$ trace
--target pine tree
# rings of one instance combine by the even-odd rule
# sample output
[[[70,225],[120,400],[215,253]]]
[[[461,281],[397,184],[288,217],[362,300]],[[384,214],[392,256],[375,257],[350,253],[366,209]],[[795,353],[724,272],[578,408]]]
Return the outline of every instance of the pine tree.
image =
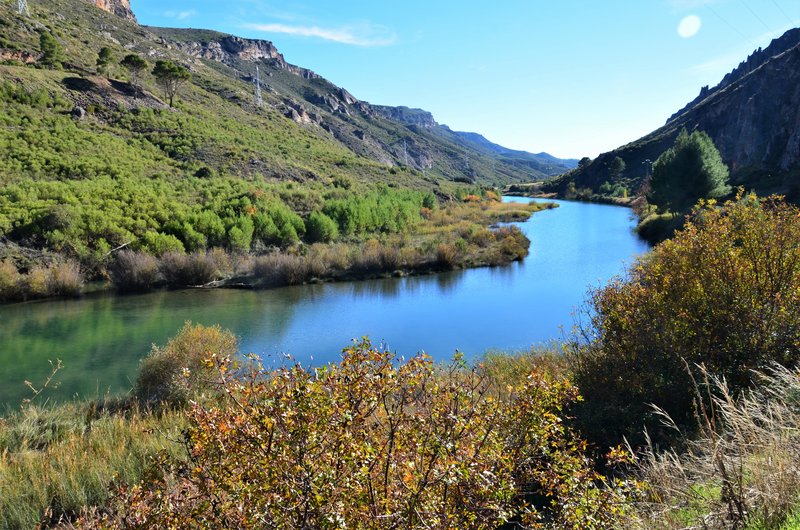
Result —
[[[152,73],[164,90],[166,99],[167,97],[171,108],[173,105],[173,100],[179,86],[184,82],[191,78],[191,74],[186,68],[171,61],[158,60]]]
[[[668,210],[674,213],[687,212],[700,198],[721,198],[729,194],[731,190],[727,183],[729,172],[712,140],[705,132],[695,131],[691,135],[684,129],[679,134],[673,147],[664,152],[654,163],[649,192],[647,197],[648,201],[663,210]]]
[[[60,43],[58,41],[52,34],[46,31],[42,31],[40,34],[40,47],[42,54],[41,62],[44,66],[57,69],[61,68],[63,59],[63,50]]]

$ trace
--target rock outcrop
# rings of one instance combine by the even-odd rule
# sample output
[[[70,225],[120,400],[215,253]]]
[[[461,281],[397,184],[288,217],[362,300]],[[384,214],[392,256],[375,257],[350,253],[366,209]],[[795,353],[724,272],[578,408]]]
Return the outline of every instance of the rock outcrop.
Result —
[[[404,124],[415,126],[426,129],[435,128],[438,124],[430,112],[420,109],[416,109],[403,106],[395,107],[388,106],[372,105],[372,109],[377,113],[385,117]]]
[[[228,35],[220,34],[219,38],[213,40],[178,42],[173,43],[175,47],[192,56],[205,59],[217,61],[235,67],[239,61],[251,62],[264,61],[277,68],[288,71],[305,79],[316,79],[320,77],[313,71],[287,63],[282,55],[277,49],[272,42],[258,39],[249,39]]]
[[[116,15],[133,22],[137,22],[135,16],[131,8],[129,0],[88,0],[99,8],[103,10]]]

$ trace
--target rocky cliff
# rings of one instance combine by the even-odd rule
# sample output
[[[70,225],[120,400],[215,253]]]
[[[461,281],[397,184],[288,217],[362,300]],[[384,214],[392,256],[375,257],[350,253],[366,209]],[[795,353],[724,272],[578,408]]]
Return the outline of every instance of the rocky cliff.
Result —
[[[134,22],[136,21],[136,19],[131,8],[129,0],[88,0],[99,8],[103,10],[121,17]]]
[[[596,191],[604,181],[611,181],[610,170],[613,160],[618,156],[626,162],[626,170],[619,182],[631,189],[638,187],[647,174],[649,164],[671,145],[681,129],[705,131],[712,137],[730,171],[732,183],[763,193],[785,193],[795,200],[800,199],[800,29],[792,29],[765,48],[757,50],[713,88],[704,87],[698,97],[670,118],[664,126],[643,138],[601,156],[555,182],[551,187],[562,192],[571,181],[578,187],[589,187]]]

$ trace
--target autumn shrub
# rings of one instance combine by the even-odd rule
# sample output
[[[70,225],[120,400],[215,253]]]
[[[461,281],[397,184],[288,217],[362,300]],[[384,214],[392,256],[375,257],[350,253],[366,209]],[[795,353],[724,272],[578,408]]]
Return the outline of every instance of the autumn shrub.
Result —
[[[78,263],[73,261],[66,261],[53,264],[47,270],[47,292],[48,296],[77,296],[81,294],[83,286],[83,278]]]
[[[271,287],[301,284],[309,278],[309,270],[305,257],[301,256],[282,253],[274,253],[254,258],[252,265],[252,275],[255,277],[256,285],[260,287]]]
[[[7,261],[0,261],[0,301],[10,301],[20,299],[22,292],[22,276],[18,271],[15,265]]]
[[[149,290],[162,281],[162,277],[158,260],[153,256],[147,253],[124,250],[116,255],[113,262],[109,265],[108,270],[112,282],[117,289],[128,292],[143,291]]]
[[[383,260],[384,251],[383,247],[377,239],[370,239],[360,246],[354,249],[351,264],[351,268],[356,271],[363,273],[376,273],[384,270],[384,258]]]
[[[436,263],[440,266],[448,268],[453,268],[457,263],[459,258],[458,251],[453,243],[442,242],[437,245],[435,255]]]
[[[168,252],[161,256],[159,263],[159,269],[169,286],[179,287],[205,285],[220,278],[220,273],[215,255],[204,251],[199,251],[189,254],[185,254],[181,252]]]
[[[576,390],[567,380],[534,371],[502,399],[492,393],[488,380],[477,370],[468,370],[458,357],[449,367],[438,367],[424,354],[403,362],[365,340],[345,350],[341,363],[310,370],[294,364],[269,372],[257,370],[247,377],[231,377],[231,359],[219,355],[208,365],[217,367],[229,400],[223,403],[194,404],[188,412],[187,446],[191,464],[162,467],[163,478],[123,490],[106,514],[90,514],[79,526],[86,528],[227,528],[494,529],[510,521],[528,528],[581,529],[622,527],[626,519],[636,484],[599,476],[582,453],[582,444],[563,423],[564,407],[577,398]]]
[[[571,359],[576,381],[586,398],[578,414],[592,439],[604,445],[617,443],[623,435],[634,443],[642,442],[642,431],[645,426],[656,441],[670,434],[652,412],[651,403],[663,408],[681,427],[691,428],[694,396],[690,372],[696,364],[704,364],[713,376],[724,377],[734,394],[752,383],[753,369],[761,369],[773,363],[794,367],[800,359],[800,210],[776,198],[760,200],[750,195],[717,207],[713,202],[701,203],[683,230],[636,262],[625,275],[590,293],[586,319],[572,345]]]
[[[238,341],[232,333],[217,326],[208,327],[187,322],[177,335],[168,341],[165,346],[153,346],[149,354],[142,360],[135,383],[134,394],[141,402],[151,404],[164,403],[173,406],[185,404],[190,397],[213,388],[212,381],[214,373],[203,362],[215,355],[233,355],[236,351]]]

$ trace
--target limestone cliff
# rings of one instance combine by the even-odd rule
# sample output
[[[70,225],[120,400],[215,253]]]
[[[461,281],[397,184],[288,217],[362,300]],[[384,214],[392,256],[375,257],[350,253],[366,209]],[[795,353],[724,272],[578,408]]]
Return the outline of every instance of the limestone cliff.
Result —
[[[99,8],[103,10],[131,21],[136,22],[136,19],[131,8],[129,0],[88,0]]]

